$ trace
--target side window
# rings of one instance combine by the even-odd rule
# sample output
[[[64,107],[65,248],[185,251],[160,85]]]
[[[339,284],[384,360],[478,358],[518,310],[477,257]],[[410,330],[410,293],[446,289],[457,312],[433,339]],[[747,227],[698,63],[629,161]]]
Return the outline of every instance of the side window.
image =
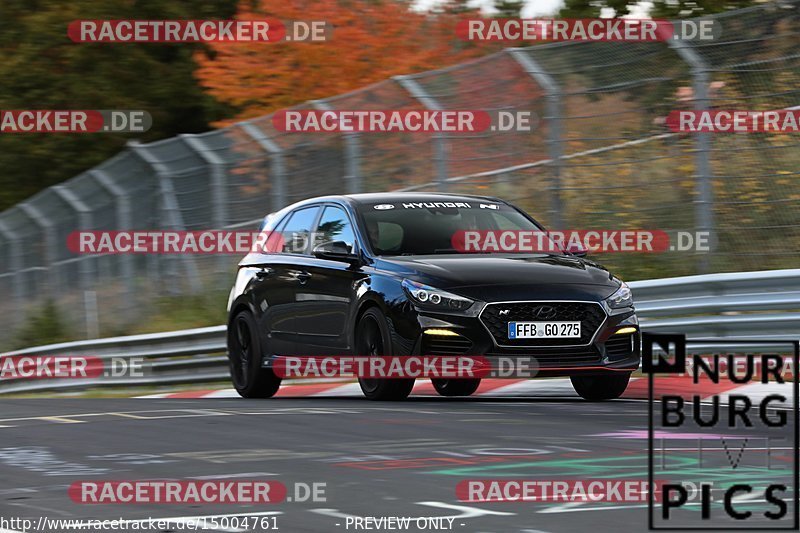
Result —
[[[297,210],[293,212],[281,232],[283,239],[282,253],[304,254],[308,252],[309,241],[312,227],[320,207],[315,206]]]
[[[336,241],[344,242],[348,247],[351,253],[354,251],[355,238],[353,229],[349,219],[346,213],[342,208],[334,206],[326,206],[315,234],[315,246],[326,243]]]

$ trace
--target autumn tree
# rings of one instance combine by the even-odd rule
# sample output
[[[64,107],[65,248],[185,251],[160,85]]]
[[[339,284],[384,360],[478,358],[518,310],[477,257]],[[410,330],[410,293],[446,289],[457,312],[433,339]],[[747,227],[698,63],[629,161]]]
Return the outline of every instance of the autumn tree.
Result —
[[[302,2],[287,2],[283,0],[242,0],[237,16],[240,20],[269,17],[281,20],[324,20],[333,26],[332,38],[326,42],[237,43],[234,47],[227,43],[212,43],[209,53],[198,53],[197,60],[200,66],[196,74],[200,82],[218,101],[234,106],[239,112],[237,118],[250,118],[312,99],[320,99],[351,91],[396,75],[413,73],[445,66],[485,52],[487,47],[459,41],[455,34],[456,16],[445,13],[423,13],[410,10],[407,3],[389,0],[316,0],[311,10]]]

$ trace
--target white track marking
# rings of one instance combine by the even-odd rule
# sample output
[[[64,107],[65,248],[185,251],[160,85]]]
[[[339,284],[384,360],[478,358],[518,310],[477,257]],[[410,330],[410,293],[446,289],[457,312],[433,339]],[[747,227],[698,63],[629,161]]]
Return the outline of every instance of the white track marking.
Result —
[[[362,396],[363,394],[359,384],[357,383],[348,383],[335,388],[313,394],[314,397],[345,397]]]
[[[568,378],[560,378],[558,379],[530,380],[520,381],[480,394],[480,396],[494,397],[501,396],[531,396],[529,395],[541,396],[545,395],[552,396],[577,396]]]
[[[232,388],[228,389],[217,390],[202,397],[206,398],[239,398],[240,396],[235,389]]]

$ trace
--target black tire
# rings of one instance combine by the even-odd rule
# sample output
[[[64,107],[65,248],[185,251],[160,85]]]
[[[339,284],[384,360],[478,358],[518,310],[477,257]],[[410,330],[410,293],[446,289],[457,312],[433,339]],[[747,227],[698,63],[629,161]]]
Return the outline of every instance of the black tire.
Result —
[[[392,356],[391,339],[387,323],[383,313],[378,309],[373,307],[368,309],[361,317],[356,327],[355,352],[357,356]],[[396,401],[406,399],[413,388],[415,379],[369,379],[359,378],[359,384],[365,397],[371,400],[386,401]]]
[[[262,349],[255,319],[249,311],[241,311],[234,318],[228,330],[228,353],[232,382],[239,395],[245,398],[270,398],[279,390],[281,378],[277,377],[271,369],[261,368]]]
[[[575,391],[583,398],[588,401],[602,401],[616,399],[622,396],[628,385],[630,377],[630,373],[624,373],[620,375],[598,376],[573,376],[570,378]]]
[[[482,379],[476,378],[478,379],[433,379],[431,380],[435,390],[439,395],[447,397],[458,396],[471,396],[478,388]]]

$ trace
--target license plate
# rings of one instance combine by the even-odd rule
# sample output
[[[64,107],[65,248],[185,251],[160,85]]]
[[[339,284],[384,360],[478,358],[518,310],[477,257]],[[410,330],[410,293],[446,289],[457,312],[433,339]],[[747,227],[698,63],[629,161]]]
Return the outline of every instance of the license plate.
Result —
[[[508,322],[508,339],[515,339],[554,338],[579,338],[581,335],[581,322],[553,321],[537,321],[535,322]]]

